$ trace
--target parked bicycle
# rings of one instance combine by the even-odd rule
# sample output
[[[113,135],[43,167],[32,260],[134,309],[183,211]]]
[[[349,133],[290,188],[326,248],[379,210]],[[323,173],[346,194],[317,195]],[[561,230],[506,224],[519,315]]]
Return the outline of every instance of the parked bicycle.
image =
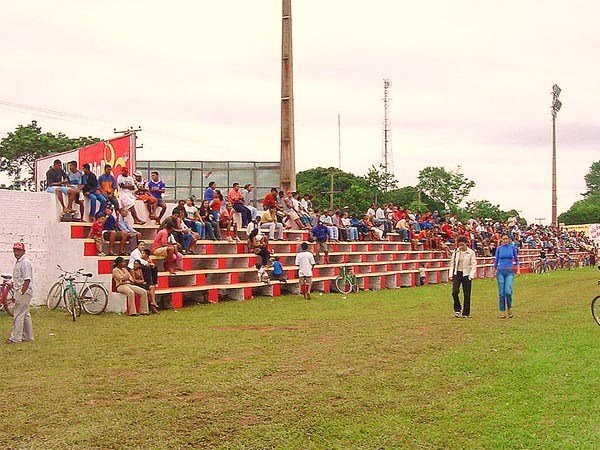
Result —
[[[67,311],[72,317],[74,321],[80,315],[82,310],[89,314],[96,315],[101,314],[107,307],[109,293],[102,283],[103,282],[90,280],[93,274],[84,272],[82,268],[74,272],[65,271],[59,264],[57,267],[62,272],[58,280],[50,289],[47,300],[47,305],[49,309],[54,309],[59,306],[62,301]],[[79,277],[83,277],[83,281],[76,281]],[[77,290],[77,285],[80,285],[79,290]]]
[[[335,285],[338,291],[344,294],[348,294],[354,290],[354,292],[358,292],[360,288],[359,283],[358,277],[354,274],[351,267],[347,266],[340,267],[340,274],[335,280]]]
[[[11,280],[12,280],[12,275],[8,274],[2,274],[0,275],[3,280],[2,284],[0,286],[0,311],[5,311],[8,315],[13,316],[14,312],[15,303],[13,287]]]

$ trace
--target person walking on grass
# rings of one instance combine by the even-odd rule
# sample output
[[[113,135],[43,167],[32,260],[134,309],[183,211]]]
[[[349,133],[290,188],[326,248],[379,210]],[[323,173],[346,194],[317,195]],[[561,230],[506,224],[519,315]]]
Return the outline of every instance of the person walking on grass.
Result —
[[[492,272],[492,279],[497,278],[498,289],[499,293],[499,304],[500,318],[505,319],[507,313],[509,318],[513,318],[512,305],[513,286],[515,275],[520,274],[520,268],[517,248],[513,244],[509,236],[505,233],[501,239],[501,245],[496,249]]]
[[[476,275],[476,259],[475,252],[467,246],[468,240],[465,236],[460,236],[457,241],[458,247],[452,252],[449,276],[449,280],[453,282],[452,295],[454,303],[454,316],[457,318],[468,318],[470,315],[471,284]],[[461,308],[459,296],[461,285],[463,292],[463,304]]]
[[[13,271],[13,285],[15,301],[14,318],[9,339],[5,340],[7,344],[11,344],[23,342],[29,342],[34,340],[34,336],[32,322],[29,307],[32,296],[32,264],[25,256],[25,247],[23,242],[18,242],[13,244],[13,253],[16,259]]]
[[[301,251],[296,256],[295,261],[295,265],[299,267],[299,272],[298,270],[299,277],[300,291],[305,299],[310,300],[311,298],[311,290],[312,284],[313,268],[316,264],[313,254],[308,251],[308,244],[304,241],[301,245]]]

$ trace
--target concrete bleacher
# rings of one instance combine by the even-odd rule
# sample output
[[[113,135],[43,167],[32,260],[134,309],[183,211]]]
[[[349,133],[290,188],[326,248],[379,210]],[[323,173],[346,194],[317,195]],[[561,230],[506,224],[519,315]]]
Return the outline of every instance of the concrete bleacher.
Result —
[[[159,273],[157,296],[177,309],[189,303],[247,299],[257,296],[275,296],[299,292],[297,267],[293,264],[301,242],[308,239],[308,232],[304,230],[284,230],[284,241],[270,241],[269,246],[279,258],[286,272],[287,283],[273,282],[266,284],[258,281],[255,266],[257,255],[247,252],[245,242],[214,241],[202,240],[196,241],[193,247],[194,254],[185,255],[183,261],[184,271],[172,275],[165,271],[163,260],[155,258]],[[334,281],[343,266],[349,266],[360,280],[361,288],[374,290],[416,286],[419,281],[419,270],[422,265],[426,272],[426,284],[447,283],[449,260],[445,252],[437,250],[424,250],[420,244],[413,248],[410,243],[400,241],[397,235],[391,234],[388,241],[370,241],[330,243],[329,263],[315,266],[313,282],[314,291],[331,292],[335,290]],[[71,238],[84,241],[84,256],[96,260],[98,276],[110,276],[115,256],[98,257],[92,240],[86,239],[91,223],[71,223]],[[477,278],[490,277],[493,258],[478,258]],[[529,271],[539,251],[525,249],[521,252],[522,270]],[[135,227],[142,234],[142,238],[150,245],[158,227],[152,223]],[[111,297],[111,310],[121,310],[124,300],[122,294],[112,292]],[[244,232],[239,232],[240,239],[246,236]]]

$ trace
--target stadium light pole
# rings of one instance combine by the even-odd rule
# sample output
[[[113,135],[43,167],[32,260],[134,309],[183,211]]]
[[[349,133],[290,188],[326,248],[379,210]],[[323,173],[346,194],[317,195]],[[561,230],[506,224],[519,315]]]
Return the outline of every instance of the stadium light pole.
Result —
[[[552,120],[552,217],[551,221],[552,225],[556,227],[558,226],[557,211],[557,192],[556,169],[556,119],[558,111],[560,111],[562,104],[558,97],[560,96],[561,90],[557,84],[554,84],[552,88],[552,99],[553,99],[551,108]]]

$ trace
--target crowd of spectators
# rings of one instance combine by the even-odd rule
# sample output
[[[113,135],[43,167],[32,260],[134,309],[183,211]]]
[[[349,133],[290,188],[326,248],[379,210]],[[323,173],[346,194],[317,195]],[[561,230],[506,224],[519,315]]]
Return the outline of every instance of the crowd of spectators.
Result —
[[[595,255],[596,249],[584,233],[554,227],[528,224],[514,215],[505,222],[479,218],[461,220],[454,214],[431,211],[421,213],[393,204],[371,205],[363,215],[353,215],[341,209],[319,210],[313,207],[313,196],[273,188],[264,197],[257,208],[253,202],[253,185],[233,183],[224,196],[214,181],[210,182],[201,199],[195,197],[179,200],[166,219],[167,208],[163,196],[166,188],[157,171],[151,172],[151,179],[146,181],[140,171],[131,176],[125,167],[115,179],[112,167],[106,164],[103,174],[97,178],[87,163],[79,170],[75,161],[68,163],[68,173],[64,172],[59,159],[47,173],[48,192],[55,193],[65,215],[93,222],[89,236],[94,240],[99,256],[105,256],[104,247],[108,242],[108,255],[121,257],[131,254],[127,270],[121,262],[115,266],[114,278],[118,288],[130,298],[144,288],[152,308],[156,304],[153,297],[156,275],[149,272],[151,254],[165,259],[165,269],[172,273],[183,269],[183,254],[193,254],[197,239],[239,241],[238,227],[246,231],[248,251],[260,256],[260,268],[271,267],[274,260],[268,241],[284,240],[284,229],[296,229],[309,231],[311,241],[315,243],[317,261],[323,253],[323,263],[328,263],[329,242],[386,241],[391,232],[413,245],[421,244],[428,250],[450,251],[459,236],[464,236],[477,256],[492,257],[504,234],[509,236],[516,247],[541,249],[543,254],[556,254],[577,251]],[[144,225],[136,209],[136,199],[144,203],[149,218],[160,226],[150,249],[146,249],[140,233],[134,226]],[[89,211],[85,216],[84,198],[89,199]],[[133,220],[133,225],[126,219],[130,214]]]

